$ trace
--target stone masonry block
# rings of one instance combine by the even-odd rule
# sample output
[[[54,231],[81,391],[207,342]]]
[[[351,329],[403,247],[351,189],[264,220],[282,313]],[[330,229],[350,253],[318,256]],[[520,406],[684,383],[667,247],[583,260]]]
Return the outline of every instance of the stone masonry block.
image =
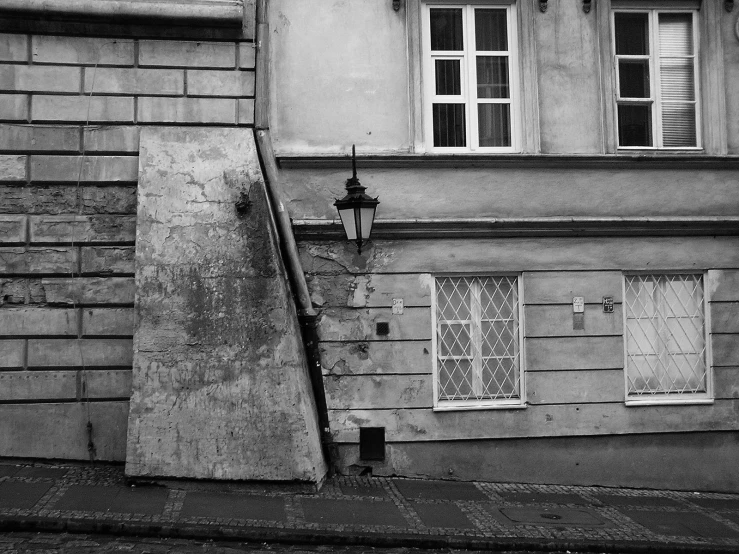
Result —
[[[133,353],[132,339],[28,339],[28,367],[38,368],[47,367],[80,367],[84,366],[88,368],[101,367],[127,367],[131,365]]]
[[[87,337],[94,336],[133,336],[134,314],[133,308],[85,308],[82,312],[83,336]]]
[[[86,275],[93,274],[134,274],[134,263],[135,247],[119,247],[101,246],[99,247],[83,247],[81,250],[81,258],[82,274]]]
[[[255,67],[255,57],[256,49],[254,43],[248,42],[240,42],[238,48],[239,46],[239,67],[243,69],[251,69]]]
[[[34,95],[31,116],[34,121],[41,121],[92,122],[133,122],[134,106],[133,98],[118,97],[60,96]]]
[[[138,158],[134,156],[64,156],[32,155],[30,165],[31,181],[39,182],[50,181],[58,182],[65,181],[76,182],[78,179],[85,182],[136,182],[138,177]]]
[[[0,120],[26,121],[28,117],[28,96],[20,94],[0,94]]]
[[[29,279],[4,278],[0,278],[0,305],[18,305],[25,304],[29,294]]]
[[[244,125],[249,125],[254,124],[254,100],[250,99],[238,99],[239,120],[239,124]]]
[[[109,93],[122,94],[173,95],[180,95],[184,93],[184,74],[182,70],[170,69],[140,69],[98,68],[94,76],[92,71],[86,71],[84,82],[84,90],[85,94],[92,92],[96,94]]]
[[[58,400],[72,400],[77,398],[77,371],[63,371],[59,372],[53,371],[25,371],[21,372],[0,373],[0,401]]]
[[[31,216],[30,229],[32,243],[55,243],[76,242],[98,243],[105,242],[133,243],[135,239],[135,217],[131,216],[108,215],[92,216],[52,215],[48,216]],[[11,216],[0,216],[0,223],[3,217],[13,217]]]
[[[137,201],[136,192],[136,185],[129,186],[81,187],[81,192],[82,212],[86,214],[136,214]]]
[[[78,206],[76,189],[73,184],[63,186],[37,186],[31,187],[27,186],[21,187],[16,186],[0,185],[0,213],[56,214],[75,212]]]
[[[10,275],[17,274],[72,274],[77,271],[77,249],[72,247],[40,247],[27,249],[23,247],[9,248],[0,248],[0,274]]]
[[[140,97],[138,107],[138,121],[144,123],[217,123],[232,124],[236,123],[236,99],[184,98]]]
[[[79,151],[80,146],[79,133],[79,127],[65,126],[2,124],[0,128],[0,149],[20,152],[53,150],[58,151]]]
[[[32,41],[32,55],[34,63],[73,64],[80,65],[105,65],[132,66],[134,62],[134,40],[120,39],[80,37],[54,36],[34,35]]]
[[[0,340],[0,368],[5,369],[22,368],[24,364],[25,350],[25,340],[19,340]]]
[[[55,67],[12,65],[0,66],[0,90],[11,91],[46,92],[69,92],[74,93],[79,92],[81,80],[81,69],[72,67]]]
[[[7,336],[19,337],[42,336],[78,336],[78,320],[76,310],[72,309],[58,309],[43,307],[2,307],[0,311],[0,334]]]
[[[132,305],[134,301],[135,284],[133,277],[83,277],[79,278],[48,278],[42,279],[42,285],[44,289],[47,303],[54,305],[65,305],[76,304],[89,306],[94,304],[119,305]]]
[[[139,44],[139,66],[199,67],[211,68],[216,67],[235,67],[236,59],[236,43],[154,40],[142,40]]]
[[[24,181],[26,178],[26,163],[27,157],[22,155],[0,155],[0,181]]]
[[[233,96],[237,97],[250,96],[254,96],[254,82],[255,76],[254,72],[248,71],[222,71],[200,70],[187,70],[188,96]]]
[[[21,62],[26,62],[28,57],[27,54],[27,36],[19,34],[0,34],[0,61]]]
[[[132,382],[132,370],[94,370],[85,372],[83,379],[86,386],[86,395],[90,398],[128,398],[131,396]]]
[[[86,128],[83,134],[85,152],[133,152],[138,153],[139,147],[139,129],[134,126],[99,126],[101,127]]]
[[[20,243],[25,243],[27,235],[26,230],[26,216],[20,215],[0,215],[0,245],[8,245]]]

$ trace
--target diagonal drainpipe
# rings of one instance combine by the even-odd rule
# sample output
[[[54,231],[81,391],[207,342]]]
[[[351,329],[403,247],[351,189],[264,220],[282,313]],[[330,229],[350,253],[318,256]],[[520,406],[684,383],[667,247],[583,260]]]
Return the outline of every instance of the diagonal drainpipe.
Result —
[[[277,189],[279,177],[269,129],[269,31],[267,15],[267,0],[258,0],[256,7],[256,42],[255,130],[257,149],[261,160],[267,193],[270,201],[281,245],[281,250],[298,309],[298,316],[308,365],[308,369],[319,421],[322,451],[329,470],[329,474],[333,473],[334,461],[332,454],[330,430],[318,341],[317,324],[318,315],[313,307],[298,252],[290,217]]]

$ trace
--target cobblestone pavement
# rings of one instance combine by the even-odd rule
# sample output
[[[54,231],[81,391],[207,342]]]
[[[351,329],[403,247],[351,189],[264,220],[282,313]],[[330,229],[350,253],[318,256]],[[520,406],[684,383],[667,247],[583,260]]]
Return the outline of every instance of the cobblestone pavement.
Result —
[[[0,535],[0,554],[111,554],[115,553],[138,554],[457,554],[461,552],[450,549],[425,550],[410,548],[390,548],[384,549],[372,547],[313,545],[315,546],[233,542],[202,541],[179,539],[159,539],[143,537],[122,537],[98,535],[61,533],[57,534],[12,532]],[[523,551],[509,551],[501,554],[527,554]],[[463,554],[475,554],[465,550]]]
[[[338,477],[328,481],[318,492],[304,486],[278,486],[171,481],[162,486],[127,484],[120,466],[59,465],[0,462],[0,531],[45,531],[112,534],[122,537],[136,535],[175,539],[228,539],[267,542],[279,541],[314,545],[518,550],[632,552],[649,550],[667,552],[739,552],[739,495],[588,487],[457,482],[369,477]]]

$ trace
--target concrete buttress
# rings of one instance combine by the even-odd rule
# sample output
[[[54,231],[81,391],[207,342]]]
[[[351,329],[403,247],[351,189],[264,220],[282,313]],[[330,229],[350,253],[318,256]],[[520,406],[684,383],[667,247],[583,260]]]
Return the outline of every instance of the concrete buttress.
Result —
[[[127,475],[213,479],[322,481],[327,469],[321,452],[318,422],[296,313],[280,254],[251,129],[166,127],[141,130],[136,249],[136,278],[133,383],[127,442],[126,471]],[[246,198],[241,210],[237,211],[235,203]]]

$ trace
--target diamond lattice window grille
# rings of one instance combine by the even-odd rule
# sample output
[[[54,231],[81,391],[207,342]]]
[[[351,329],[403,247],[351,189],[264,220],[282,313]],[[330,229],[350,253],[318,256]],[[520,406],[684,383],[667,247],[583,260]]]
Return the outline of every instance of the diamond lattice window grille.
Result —
[[[517,400],[521,398],[518,278],[514,276],[496,277],[445,277],[436,279],[436,298],[437,388],[439,401]]]
[[[630,397],[647,397],[659,395],[677,395],[707,393],[707,373],[703,276],[694,274],[667,274],[663,275],[625,275],[625,290],[627,393]]]

